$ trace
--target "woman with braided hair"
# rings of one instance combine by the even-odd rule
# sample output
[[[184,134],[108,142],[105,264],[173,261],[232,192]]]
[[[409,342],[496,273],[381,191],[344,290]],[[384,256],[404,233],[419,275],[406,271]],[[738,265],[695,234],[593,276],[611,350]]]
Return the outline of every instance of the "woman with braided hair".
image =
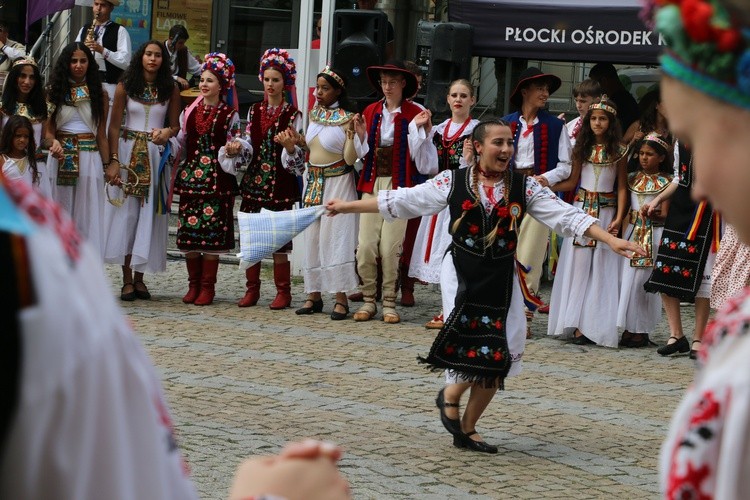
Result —
[[[293,102],[296,67],[294,61],[285,50],[274,48],[267,50],[261,58],[259,76],[265,92],[263,101],[255,104],[249,109],[244,137],[252,146],[252,157],[240,184],[240,192],[242,199],[240,210],[244,212],[256,213],[263,209],[278,211],[290,209],[301,199],[296,176],[284,168],[281,159],[283,146],[275,137],[289,128],[297,132],[301,126],[300,114]],[[291,249],[291,242],[274,252],[274,280],[278,293],[269,306],[272,310],[283,309],[291,304],[291,281],[288,253]],[[239,307],[255,306],[259,300],[260,278],[260,262],[246,270],[246,293],[238,303]]]
[[[436,403],[440,410],[442,423],[452,435],[455,446],[486,453],[497,453],[498,448],[484,442],[476,430],[476,423],[499,388],[503,390],[505,377],[519,374],[525,344],[526,324],[523,301],[515,260],[518,227],[526,213],[564,235],[592,238],[607,244],[619,254],[630,257],[634,253],[643,254],[643,250],[633,243],[619,239],[599,226],[596,219],[561,200],[531,177],[511,171],[508,167],[513,155],[513,138],[509,124],[501,120],[480,122],[473,131],[474,164],[468,168],[444,171],[425,183],[411,188],[381,191],[376,198],[356,201],[331,200],[327,205],[330,215],[341,213],[380,213],[387,220],[434,214],[447,207],[450,211],[450,227],[453,238],[450,255],[443,259],[441,283],[444,310],[447,318],[431,349],[429,356],[419,360],[434,369],[446,369],[446,387],[439,392]],[[463,417],[459,419],[459,402],[462,394],[470,389],[470,394]]]

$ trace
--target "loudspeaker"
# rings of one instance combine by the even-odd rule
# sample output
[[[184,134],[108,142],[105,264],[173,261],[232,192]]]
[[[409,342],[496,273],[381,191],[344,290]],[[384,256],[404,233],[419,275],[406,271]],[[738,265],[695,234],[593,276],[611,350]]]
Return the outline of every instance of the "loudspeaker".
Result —
[[[469,25],[460,23],[437,23],[420,21],[418,28],[417,45],[417,64],[426,69],[426,91],[425,106],[437,116],[450,114],[446,100],[446,96],[451,82],[460,78],[470,79],[473,28]]]
[[[345,74],[348,81],[347,92],[351,98],[359,100],[374,97],[375,91],[366,76],[366,68],[370,66],[381,65],[384,61],[388,30],[388,22],[387,15],[381,11],[357,10],[335,10],[333,19],[334,27],[334,36],[332,65]]]

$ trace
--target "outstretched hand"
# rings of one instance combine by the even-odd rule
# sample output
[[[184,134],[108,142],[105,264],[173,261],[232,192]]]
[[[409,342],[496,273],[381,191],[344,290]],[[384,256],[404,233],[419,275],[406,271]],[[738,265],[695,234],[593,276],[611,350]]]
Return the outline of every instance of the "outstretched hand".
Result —
[[[361,141],[363,139],[366,133],[366,126],[365,121],[361,114],[356,113],[350,122],[352,130],[359,136]]]
[[[415,116],[414,121],[417,127],[424,127],[425,131],[429,133],[432,127],[432,113],[426,109],[421,112]]]
[[[629,259],[637,255],[644,257],[648,255],[645,249],[633,242],[619,238],[614,238],[608,243],[611,249],[620,255]]]
[[[286,149],[289,154],[293,153],[296,146],[300,140],[300,134],[292,128],[287,128],[274,136],[274,141],[282,145]]]
[[[332,217],[340,213],[345,213],[346,210],[345,206],[347,202],[343,200],[339,199],[331,199],[326,203],[325,207],[328,212],[326,216]]]

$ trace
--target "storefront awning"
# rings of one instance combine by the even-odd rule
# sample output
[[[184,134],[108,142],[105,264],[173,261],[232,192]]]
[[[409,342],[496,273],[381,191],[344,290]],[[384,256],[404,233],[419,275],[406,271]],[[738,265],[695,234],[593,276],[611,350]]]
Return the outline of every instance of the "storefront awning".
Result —
[[[469,24],[474,27],[473,46],[473,55],[488,57],[511,57],[543,60],[655,64],[660,51],[658,34],[646,28],[638,16],[642,4],[640,0],[449,0],[449,21]]]

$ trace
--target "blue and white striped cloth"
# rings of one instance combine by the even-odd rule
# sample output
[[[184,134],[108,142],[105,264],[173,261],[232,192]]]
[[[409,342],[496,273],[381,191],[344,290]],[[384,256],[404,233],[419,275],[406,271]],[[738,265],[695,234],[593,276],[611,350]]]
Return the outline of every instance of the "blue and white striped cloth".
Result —
[[[304,208],[284,211],[272,211],[263,209],[258,213],[252,213],[238,212],[238,220],[240,235],[240,268],[244,270],[270,256],[317,220],[327,210],[322,206]]]

